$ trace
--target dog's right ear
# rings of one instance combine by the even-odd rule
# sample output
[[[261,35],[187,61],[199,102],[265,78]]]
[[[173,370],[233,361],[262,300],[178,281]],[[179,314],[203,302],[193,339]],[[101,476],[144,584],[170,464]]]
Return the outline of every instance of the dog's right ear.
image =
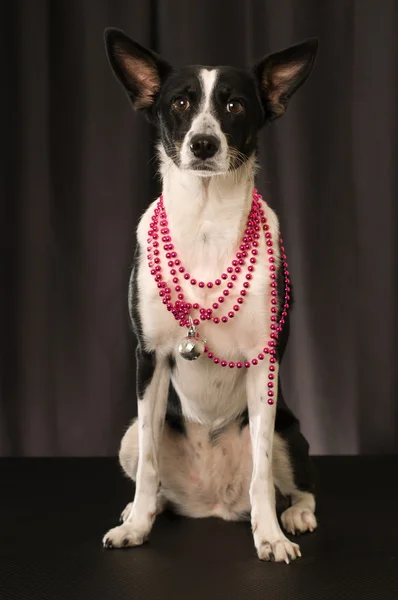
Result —
[[[113,28],[107,28],[104,33],[104,37],[107,56],[115,76],[123,86],[135,110],[144,110],[148,116],[163,82],[172,70],[170,65],[155,53],[145,48],[132,40],[120,30]]]

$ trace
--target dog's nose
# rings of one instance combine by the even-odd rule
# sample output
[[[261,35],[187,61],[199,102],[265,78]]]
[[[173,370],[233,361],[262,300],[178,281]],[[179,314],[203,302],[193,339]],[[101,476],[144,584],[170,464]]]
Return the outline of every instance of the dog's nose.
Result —
[[[195,135],[193,136],[190,144],[190,148],[195,157],[200,159],[205,160],[214,156],[218,150],[220,144],[218,138],[214,136]]]

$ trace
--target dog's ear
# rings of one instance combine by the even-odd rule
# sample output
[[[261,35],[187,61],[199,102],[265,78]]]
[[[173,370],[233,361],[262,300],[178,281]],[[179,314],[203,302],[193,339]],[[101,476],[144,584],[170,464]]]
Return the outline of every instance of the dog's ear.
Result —
[[[254,67],[254,73],[259,89],[261,98],[266,112],[267,118],[274,119],[283,115],[287,107],[289,101],[294,92],[305,82],[312,70],[318,47],[318,41],[315,37],[299,44],[290,47],[282,51],[268,55],[260,61]]]
[[[164,81],[172,69],[170,65],[155,53],[145,48],[132,40],[120,30],[113,28],[107,28],[104,33],[104,37],[107,56],[115,76],[123,86],[135,110],[144,110],[148,117],[150,110]]]

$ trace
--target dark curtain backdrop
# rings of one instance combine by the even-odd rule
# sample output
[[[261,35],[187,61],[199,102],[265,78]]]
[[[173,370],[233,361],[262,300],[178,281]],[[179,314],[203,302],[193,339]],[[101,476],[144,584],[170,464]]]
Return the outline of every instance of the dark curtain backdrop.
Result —
[[[117,26],[179,65],[188,63],[244,65],[256,58],[314,35],[320,38],[319,58],[311,78],[294,98],[285,117],[261,134],[259,188],[279,213],[296,291],[292,333],[283,371],[286,400],[299,415],[315,454],[393,453],[398,450],[397,371],[398,297],[397,240],[398,2],[394,0],[200,0],[10,0],[1,2],[0,40],[1,80],[1,359],[0,452],[4,455],[115,455],[123,431],[136,410],[134,344],[127,317],[127,287],[138,217],[159,190],[151,160],[154,136],[148,125],[133,113],[109,69],[104,52],[102,37],[105,26]]]

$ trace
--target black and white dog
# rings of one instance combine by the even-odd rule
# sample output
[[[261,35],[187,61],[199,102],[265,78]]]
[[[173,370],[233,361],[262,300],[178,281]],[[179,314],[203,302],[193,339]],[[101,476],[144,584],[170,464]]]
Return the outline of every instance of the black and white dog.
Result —
[[[316,529],[315,514],[314,480],[307,442],[300,431],[299,422],[284,402],[278,372],[288,338],[288,315],[272,353],[261,353],[270,337],[273,284],[266,234],[253,238],[255,268],[234,269],[225,295],[219,299],[228,264],[247,265],[239,252],[252,208],[258,131],[267,123],[284,114],[291,96],[310,75],[318,48],[315,38],[264,58],[250,72],[230,67],[191,66],[176,70],[156,54],[142,47],[119,30],[109,29],[104,32],[109,63],[135,109],[141,111],[158,128],[163,197],[151,204],[142,217],[137,230],[138,246],[129,289],[130,314],[137,340],[137,377],[138,417],[126,432],[120,445],[120,462],[127,475],[136,482],[135,498],[122,513],[123,524],[108,531],[102,542],[112,548],[141,545],[148,537],[156,515],[167,505],[183,515],[197,518],[215,516],[228,520],[250,519],[257,553],[260,559],[288,562],[300,556],[300,548],[283,534],[281,526],[291,535]],[[273,241],[279,317],[282,310],[285,278],[281,261],[278,218],[265,202],[261,201],[265,223]],[[196,345],[209,344],[197,360],[185,360]],[[270,403],[267,384],[270,371],[275,378],[274,403]],[[286,500],[279,525],[276,498]],[[175,315],[184,308],[181,326]],[[241,286],[247,291],[242,302]],[[199,314],[199,307],[208,307]]]

